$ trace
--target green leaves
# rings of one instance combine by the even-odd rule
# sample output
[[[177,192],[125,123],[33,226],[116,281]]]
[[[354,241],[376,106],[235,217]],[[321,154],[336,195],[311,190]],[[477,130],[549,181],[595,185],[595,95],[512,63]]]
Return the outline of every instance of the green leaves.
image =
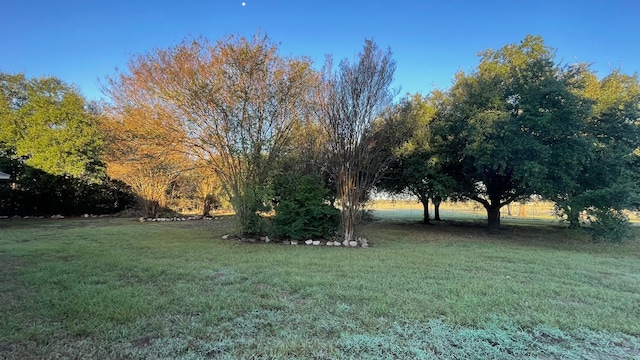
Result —
[[[15,149],[16,156],[26,158],[26,164],[54,175],[64,175],[79,176],[86,172],[87,164],[97,161],[101,140],[95,122],[95,116],[86,109],[86,102],[78,90],[53,77],[28,79],[21,74],[16,75],[0,74],[0,147]]]
[[[316,175],[303,175],[291,172],[280,175],[276,180],[275,190],[278,198],[275,217],[273,218],[274,230],[277,235],[297,240],[313,238],[325,238],[334,234],[338,227],[340,219],[340,211],[334,207],[328,204],[329,192],[324,185],[322,179]]]
[[[617,222],[619,211],[630,206],[638,197],[636,187],[638,176],[634,151],[640,144],[639,122],[640,118],[640,86],[637,75],[630,76],[615,71],[601,80],[584,64],[564,66],[554,63],[555,50],[545,45],[541,37],[528,36],[518,44],[509,44],[498,50],[488,50],[482,53],[480,63],[475,71],[469,74],[461,73],[456,74],[456,82],[448,93],[451,100],[441,113],[437,133],[450,145],[443,147],[450,168],[460,186],[460,196],[480,201],[490,212],[517,199],[536,194],[555,201],[572,224],[578,226],[580,214],[583,210],[598,216],[592,216],[592,223],[603,221],[599,229],[613,229],[609,224]]]
[[[625,227],[626,221],[620,221],[620,210],[637,206],[640,193],[637,189],[638,171],[636,150],[640,144],[640,136],[638,124],[640,117],[640,84],[637,75],[630,76],[615,71],[600,80],[593,74],[584,69],[575,82],[580,82],[581,86],[574,91],[580,96],[583,103],[589,105],[589,110],[584,117],[584,130],[582,140],[586,149],[578,158],[584,170],[572,178],[572,186],[563,192],[559,192],[555,200],[573,227],[579,226],[581,213],[591,214],[591,224],[598,237],[623,240],[624,236],[614,235]],[[603,233],[614,234],[611,238]]]
[[[442,114],[438,132],[449,135],[450,142],[447,159],[461,187],[459,195],[480,201],[487,208],[497,209],[515,200],[535,194],[545,194],[569,187],[574,175],[582,171],[582,162],[573,159],[582,158],[585,148],[580,139],[584,126],[582,104],[566,79],[567,75],[554,62],[554,50],[546,46],[540,37],[528,36],[520,43],[507,45],[498,50],[488,50],[482,53],[480,63],[475,71],[469,74],[459,73],[449,94],[451,101]],[[567,172],[570,176],[556,176]]]

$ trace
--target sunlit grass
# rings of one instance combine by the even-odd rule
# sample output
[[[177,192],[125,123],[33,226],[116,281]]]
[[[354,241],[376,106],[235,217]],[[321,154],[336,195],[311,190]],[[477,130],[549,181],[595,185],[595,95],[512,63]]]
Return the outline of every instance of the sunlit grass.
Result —
[[[591,354],[593,358],[632,358],[640,355],[640,242],[634,241],[621,245],[593,244],[584,236],[545,222],[524,226],[508,223],[500,235],[492,235],[472,223],[450,223],[426,226],[397,218],[368,224],[362,233],[375,245],[368,249],[249,244],[220,239],[235,228],[232,218],[213,221],[170,223],[139,223],[128,219],[13,221],[0,222],[0,354],[0,358],[327,358],[494,358],[515,359],[524,357],[563,358]]]

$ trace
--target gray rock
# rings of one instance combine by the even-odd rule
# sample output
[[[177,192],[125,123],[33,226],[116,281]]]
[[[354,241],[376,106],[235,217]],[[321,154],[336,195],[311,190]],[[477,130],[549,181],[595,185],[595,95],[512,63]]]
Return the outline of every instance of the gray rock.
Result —
[[[358,243],[357,241],[349,241],[349,243],[348,243],[350,247],[357,247]]]
[[[313,240],[309,239],[310,240],[306,240],[305,243],[307,245],[311,245],[313,242]]]

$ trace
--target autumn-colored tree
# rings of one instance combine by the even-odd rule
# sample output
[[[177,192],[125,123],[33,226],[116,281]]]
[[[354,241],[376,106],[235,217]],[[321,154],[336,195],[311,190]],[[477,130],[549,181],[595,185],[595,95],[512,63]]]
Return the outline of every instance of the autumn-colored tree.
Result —
[[[124,107],[113,107],[109,113],[103,116],[102,127],[106,139],[103,158],[107,167],[107,173],[112,177],[122,181],[129,185],[138,197],[144,207],[145,215],[149,217],[155,217],[167,204],[167,195],[170,186],[178,177],[182,171],[191,166],[183,151],[183,138],[184,132],[179,131],[172,123],[173,119],[164,112],[140,107],[126,106]]]
[[[228,202],[223,191],[221,183],[215,171],[213,171],[212,167],[201,163],[196,163],[194,169],[188,173],[188,179],[192,186],[191,195],[197,202],[196,207],[203,216],[210,216],[211,211],[219,208],[224,205],[228,206]]]
[[[127,95],[116,99],[116,105],[123,106],[132,103],[150,108],[163,109],[177,121],[176,131],[182,130],[186,135],[184,139],[185,148],[191,156],[209,163],[218,176],[233,205],[243,233],[258,231],[254,226],[260,221],[257,212],[261,210],[267,194],[266,187],[270,169],[288,141],[292,124],[306,110],[311,88],[317,84],[317,78],[309,60],[302,58],[287,58],[277,55],[278,47],[267,38],[258,35],[250,39],[231,36],[212,45],[207,39],[189,40],[168,49],[159,49],[147,54],[134,57],[128,67],[128,72],[119,74],[118,78],[109,80],[107,85],[108,93],[118,92],[120,88],[127,88]]]

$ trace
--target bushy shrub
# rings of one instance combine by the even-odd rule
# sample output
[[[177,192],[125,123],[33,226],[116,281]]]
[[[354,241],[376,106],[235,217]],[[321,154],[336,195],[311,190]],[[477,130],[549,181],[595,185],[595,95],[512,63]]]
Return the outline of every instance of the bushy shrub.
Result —
[[[276,235],[294,239],[324,238],[333,235],[339,225],[340,211],[328,203],[330,193],[319,176],[313,174],[304,176],[288,173],[279,176],[275,182],[276,198],[275,215],[273,219],[273,230]]]
[[[591,234],[594,241],[599,241],[601,240],[613,243],[620,243],[633,238],[633,232],[629,225],[628,217],[621,210],[612,210],[590,209],[588,212],[588,218],[591,223]]]

